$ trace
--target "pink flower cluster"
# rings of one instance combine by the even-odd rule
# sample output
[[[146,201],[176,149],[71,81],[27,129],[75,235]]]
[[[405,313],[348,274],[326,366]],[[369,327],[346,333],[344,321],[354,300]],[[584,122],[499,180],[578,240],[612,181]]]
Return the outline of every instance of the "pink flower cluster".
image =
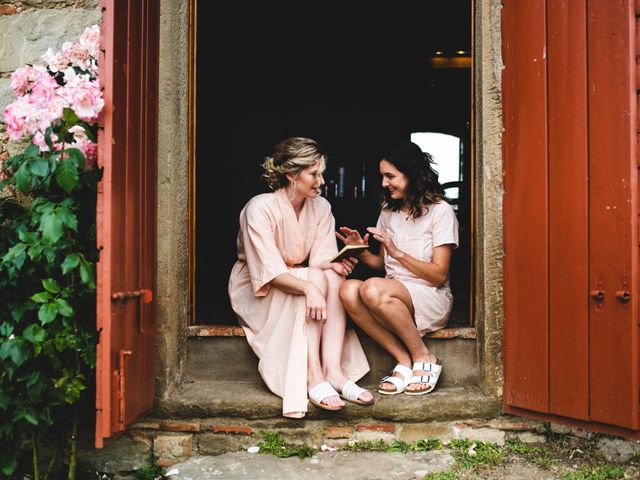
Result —
[[[46,130],[62,117],[64,108],[71,108],[80,119],[88,123],[95,123],[105,104],[97,76],[98,70],[99,39],[100,31],[98,25],[86,28],[77,42],[64,43],[61,52],[55,52],[50,48],[42,57],[47,65],[24,66],[16,70],[11,77],[11,87],[18,97],[4,109],[4,118],[9,136],[17,141],[24,136],[30,136],[33,143],[44,152],[49,151],[44,136]],[[89,140],[83,126],[76,126],[69,130],[73,135],[73,142],[63,145],[55,144],[56,149],[72,147],[80,148],[85,154],[90,165],[95,159],[97,145]],[[51,139],[54,143],[58,140],[54,129]]]

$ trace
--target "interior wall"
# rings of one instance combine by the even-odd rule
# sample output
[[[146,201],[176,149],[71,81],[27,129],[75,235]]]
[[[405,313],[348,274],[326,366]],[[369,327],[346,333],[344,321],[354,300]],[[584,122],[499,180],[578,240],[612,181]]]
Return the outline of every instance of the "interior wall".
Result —
[[[158,193],[157,246],[158,253],[157,272],[156,311],[158,326],[158,369],[156,377],[157,397],[165,396],[180,384],[186,360],[186,335],[188,300],[187,294],[188,262],[188,60],[188,0],[161,0],[159,79]]]
[[[503,305],[503,276],[502,261],[504,256],[502,210],[503,183],[502,178],[502,117],[501,74],[503,67],[501,52],[501,0],[476,0],[475,25],[475,143],[476,150],[475,211],[475,301],[478,354],[481,384],[485,392],[502,397],[503,379],[503,367],[501,349],[504,316]]]

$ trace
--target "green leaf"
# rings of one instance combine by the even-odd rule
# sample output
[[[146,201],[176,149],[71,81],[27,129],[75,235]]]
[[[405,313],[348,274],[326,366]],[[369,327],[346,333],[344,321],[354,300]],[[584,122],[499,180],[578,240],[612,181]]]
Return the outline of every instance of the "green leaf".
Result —
[[[0,335],[7,337],[8,337],[13,333],[14,329],[13,325],[7,322],[2,322],[4,323],[0,323]]]
[[[22,230],[18,232],[18,236],[21,241],[28,244],[32,244],[36,243],[38,239],[38,235],[37,232],[32,232]]]
[[[78,223],[76,215],[67,207],[60,207],[57,212],[58,217],[61,219],[62,223],[72,230],[77,232],[77,225]]]
[[[41,306],[38,312],[38,317],[42,324],[45,325],[53,321],[56,317],[58,312],[56,304],[53,302],[51,303],[46,303]]]
[[[0,345],[0,358],[5,360],[10,357],[15,365],[19,367],[27,360],[28,354],[27,350],[23,345],[21,339],[17,338],[9,340]]]
[[[8,452],[2,453],[2,457],[0,460],[0,464],[3,474],[7,475],[7,476],[12,474],[16,471],[18,464],[17,459],[15,456],[16,452]]]
[[[41,177],[46,177],[49,173],[49,165],[47,159],[40,157],[38,157],[33,159],[28,163],[29,171],[34,175]]]
[[[68,148],[64,150],[64,154],[70,158],[74,164],[78,169],[84,170],[86,161],[84,153],[80,150],[76,148]]]
[[[24,162],[16,172],[14,176],[16,180],[16,188],[22,192],[27,192],[27,191],[31,184],[31,175],[28,168],[28,162]]]
[[[57,242],[62,235],[62,221],[54,211],[49,213],[44,213],[41,218],[40,223],[43,237],[48,243],[53,244]]]
[[[10,397],[4,393],[0,391],[0,409],[5,410],[6,410],[10,402]]]
[[[40,245],[35,245],[31,247],[30,247],[28,251],[28,255],[31,260],[35,261],[39,258],[42,253],[44,248]]]
[[[34,324],[30,324],[23,332],[23,338],[24,338],[32,343],[39,343],[43,341],[46,337],[46,331],[40,325]]]
[[[67,301],[61,298],[57,298],[59,299],[56,299],[55,303],[60,314],[61,315],[65,317],[72,317],[74,312],[72,307],[71,307]]]
[[[56,259],[56,249],[54,248],[44,248],[44,253],[47,260],[49,264],[53,263]]]
[[[77,168],[73,161],[69,158],[63,158],[58,164],[55,173],[56,180],[59,186],[69,193],[77,186],[79,178]]]
[[[63,275],[67,273],[78,266],[80,262],[81,256],[76,253],[72,253],[66,257],[61,266]]]
[[[24,153],[24,157],[27,159],[35,159],[40,158],[40,152],[39,147],[33,144],[31,144],[25,149]]]
[[[42,279],[42,284],[46,291],[55,294],[59,293],[61,291],[61,287],[60,286],[56,280],[52,278],[48,278],[43,280]]]
[[[63,109],[63,119],[67,125],[66,126],[68,130],[70,128],[77,124],[80,120],[76,113],[71,108],[67,107]]]
[[[95,288],[95,269],[94,265],[90,263],[83,260],[80,265],[80,271],[81,279],[82,283],[83,283],[91,288]]]
[[[52,299],[52,297],[49,292],[43,291],[45,292],[39,292],[35,294],[30,297],[31,300],[37,303],[45,303]]]
[[[23,415],[23,419],[24,418],[30,423],[35,426],[39,425],[38,424],[38,419],[37,414],[30,409],[26,411],[25,411]]]

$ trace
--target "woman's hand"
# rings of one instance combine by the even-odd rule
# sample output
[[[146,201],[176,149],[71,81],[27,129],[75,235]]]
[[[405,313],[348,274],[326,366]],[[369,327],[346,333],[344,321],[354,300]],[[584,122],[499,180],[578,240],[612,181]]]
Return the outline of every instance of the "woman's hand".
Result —
[[[335,262],[330,264],[332,270],[338,274],[345,277],[349,275],[355,269],[355,265],[358,263],[358,259],[354,257],[350,257],[349,259],[344,259],[340,262]]]
[[[395,244],[393,240],[393,235],[374,227],[368,227],[367,230],[371,235],[383,245],[385,250],[390,256],[395,258],[398,253],[401,253],[401,251]]]
[[[304,293],[306,302],[305,317],[313,320],[321,321],[326,324],[327,318],[326,300],[318,288],[309,282],[308,281],[304,289]]]
[[[339,227],[340,233],[336,231],[336,237],[342,241],[346,245],[368,245],[369,233],[365,234],[364,239],[357,230],[354,230],[347,227]]]

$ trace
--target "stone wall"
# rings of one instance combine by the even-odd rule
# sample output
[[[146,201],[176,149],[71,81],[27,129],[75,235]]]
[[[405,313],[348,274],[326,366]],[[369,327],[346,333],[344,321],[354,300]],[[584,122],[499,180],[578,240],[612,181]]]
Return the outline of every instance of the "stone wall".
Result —
[[[501,53],[501,0],[482,0],[476,1],[475,30],[475,141],[475,248],[475,317],[477,329],[478,357],[480,372],[480,384],[487,393],[497,396],[502,396],[503,380],[503,367],[501,355],[503,320],[503,276],[502,199],[503,193],[502,170],[502,117],[501,74],[503,67]]]
[[[0,1],[0,30],[2,37],[0,44],[0,120],[2,119],[1,112],[15,97],[10,88],[10,75],[16,69],[28,63],[37,63],[48,48],[59,49],[64,42],[76,39],[86,27],[99,23],[102,15],[97,0],[44,0],[10,1]],[[4,123],[0,121],[0,162],[17,151],[19,144],[10,141],[5,133]]]

